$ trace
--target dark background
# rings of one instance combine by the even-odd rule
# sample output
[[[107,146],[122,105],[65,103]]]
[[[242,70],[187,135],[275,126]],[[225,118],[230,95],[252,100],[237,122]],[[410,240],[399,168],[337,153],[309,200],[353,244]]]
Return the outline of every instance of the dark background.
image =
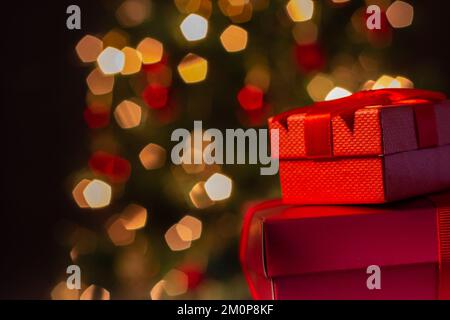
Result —
[[[84,31],[70,31],[65,28],[66,9],[69,4],[79,4],[82,10],[82,29],[96,32],[103,21],[101,1],[14,1],[15,6],[2,9],[2,34],[1,38],[2,108],[1,136],[2,180],[0,235],[0,298],[30,298],[47,299],[55,280],[54,275],[65,268],[60,257],[67,254],[54,240],[54,230],[59,218],[75,216],[77,212],[68,193],[62,187],[69,172],[74,171],[87,156],[82,145],[86,132],[82,116],[85,93],[84,70],[78,67],[74,61],[73,47]],[[411,32],[398,39],[391,50],[392,63],[396,63],[396,71],[407,74],[420,73],[421,65],[433,65],[445,81],[427,81],[431,86],[424,89],[441,90],[450,94],[448,78],[450,50],[448,45],[450,12],[446,1],[415,1],[414,6],[417,13],[426,18]],[[416,76],[415,87],[421,87],[420,77]]]

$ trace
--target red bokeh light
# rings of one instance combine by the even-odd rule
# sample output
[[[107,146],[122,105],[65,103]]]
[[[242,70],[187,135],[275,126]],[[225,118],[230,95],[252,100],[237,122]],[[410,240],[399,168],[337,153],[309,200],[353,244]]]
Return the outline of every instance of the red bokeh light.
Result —
[[[109,178],[111,182],[116,183],[122,183],[128,180],[130,176],[131,172],[131,166],[128,160],[122,158],[118,156],[110,154],[106,152],[102,151],[96,151],[90,158],[88,164],[90,168],[94,173],[98,174],[103,175]]]
[[[259,88],[255,86],[251,85],[247,85],[241,89],[238,94],[237,98],[241,106],[244,110],[256,110],[261,108],[263,104],[263,91]]]

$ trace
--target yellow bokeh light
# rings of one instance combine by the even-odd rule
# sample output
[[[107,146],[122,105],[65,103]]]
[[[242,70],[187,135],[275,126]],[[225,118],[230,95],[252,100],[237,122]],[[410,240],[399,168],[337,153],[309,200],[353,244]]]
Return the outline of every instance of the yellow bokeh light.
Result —
[[[87,63],[91,62],[95,62],[97,58],[103,49],[103,44],[102,40],[98,39],[98,38],[91,35],[86,35],[80,40],[76,46],[75,50],[76,50],[77,54],[81,61]]]
[[[142,228],[146,225],[147,219],[147,212],[146,208],[136,204],[129,204],[124,210],[121,215],[123,222],[124,227],[128,230],[137,230]]]
[[[215,173],[206,181],[204,186],[207,194],[211,200],[216,201],[225,200],[231,196],[232,188],[232,180],[228,177],[224,175],[219,173]]]
[[[152,64],[157,63],[162,60],[163,52],[163,46],[161,42],[155,39],[147,37],[148,38],[145,38],[138,44],[137,49],[141,54],[142,58],[142,62],[145,64]]]
[[[112,190],[110,185],[105,182],[100,180],[94,179],[87,184],[83,191],[83,195],[85,200],[89,207],[94,209],[101,208],[108,206],[110,203],[112,195]]]
[[[315,101],[323,101],[327,95],[334,87],[333,81],[326,75],[321,73],[320,73],[316,75],[315,75],[313,79],[309,82],[306,89],[311,98]]]
[[[141,70],[142,62],[142,56],[140,52],[130,47],[126,47],[122,49],[125,59],[125,61],[121,74],[125,75],[129,75],[134,74],[140,71]]]
[[[248,38],[248,34],[246,30],[240,27],[233,25],[231,25],[225,29],[221,35],[220,40],[223,46],[227,52],[236,52],[244,50],[246,47]]]
[[[188,215],[187,215],[181,219],[178,224],[178,226],[183,226],[189,229],[190,231],[190,239],[187,239],[193,241],[198,239],[201,237],[202,229],[202,222],[198,219],[192,216]]]
[[[142,149],[139,154],[139,158],[143,166],[148,170],[161,168],[165,164],[166,158],[166,150],[162,147],[154,143],[150,143]]]
[[[386,16],[388,20],[392,27],[397,28],[404,28],[409,26],[412,24],[414,13],[414,9],[412,5],[403,1],[394,1],[388,8],[386,12]]]
[[[234,5],[230,2],[234,0],[218,0],[218,5],[223,14],[228,17],[231,17],[239,15],[243,13],[245,5],[243,4],[238,5]]]
[[[164,278],[165,283],[164,284],[164,288],[166,293],[170,296],[177,296],[186,293],[188,288],[188,278],[186,274],[185,273],[175,269],[173,269],[169,273],[168,272]]]
[[[110,295],[109,291],[101,287],[95,285],[91,285],[80,295],[80,300],[110,300]]]
[[[287,3],[286,8],[286,10],[288,14],[292,21],[296,22],[300,22],[309,20],[312,18],[314,11],[314,2],[311,0],[291,0]]]
[[[196,208],[201,209],[214,205],[214,201],[210,199],[210,198],[206,192],[205,187],[205,182],[201,181],[194,185],[189,194],[190,199],[193,204]]]
[[[86,80],[86,82],[91,92],[95,95],[104,95],[109,93],[113,90],[114,84],[114,77],[112,76],[106,75],[101,71],[97,68],[95,68],[88,76]]]
[[[207,34],[208,28],[208,21],[203,17],[197,14],[189,14],[182,22],[180,25],[180,28],[183,35],[188,41],[197,41],[205,38]]]
[[[120,5],[116,11],[116,17],[120,24],[125,27],[133,27],[138,25],[144,22],[144,20],[148,18],[150,14],[151,8],[151,4],[149,0],[126,0]]]
[[[72,195],[75,201],[80,208],[89,208],[89,206],[84,197],[83,192],[86,187],[91,181],[92,180],[86,179],[82,179],[74,188],[72,192]]]
[[[106,75],[113,75],[119,73],[123,70],[125,63],[125,54],[118,49],[111,47],[106,47],[102,52],[97,58],[97,63],[100,70]]]
[[[201,57],[191,53],[187,54],[178,65],[177,69],[181,78],[182,78],[185,83],[195,83],[203,81],[206,78],[208,70],[208,64],[207,60]]]
[[[165,239],[167,244],[172,251],[180,251],[188,249],[191,245],[191,241],[186,241],[181,238],[179,233],[177,229],[177,223],[169,228],[165,234]]]
[[[114,112],[114,116],[119,126],[124,129],[128,129],[136,127],[140,125],[142,117],[142,111],[140,106],[133,102],[129,100],[124,100],[117,106]]]
[[[335,87],[326,95],[325,100],[326,101],[342,98],[348,96],[350,96],[352,93],[349,91],[343,88],[339,87]]]

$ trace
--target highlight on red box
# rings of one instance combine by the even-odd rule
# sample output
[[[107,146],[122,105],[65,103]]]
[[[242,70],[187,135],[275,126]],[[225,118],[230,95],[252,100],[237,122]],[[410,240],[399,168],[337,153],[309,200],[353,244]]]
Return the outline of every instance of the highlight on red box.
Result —
[[[279,140],[280,178],[283,201],[290,204],[359,204],[382,203],[440,191],[450,188],[450,103],[442,93],[413,89],[382,89],[358,92],[348,97],[329,101],[319,102],[311,106],[292,110],[269,119],[269,128],[279,130]]]
[[[240,259],[253,299],[327,299],[331,300],[352,299],[393,299],[450,299],[450,192],[389,204],[374,206],[299,206],[285,205],[279,200],[266,201],[254,206],[247,211],[241,236]],[[379,269],[377,274],[379,287],[370,287],[372,273],[368,273],[374,266]]]

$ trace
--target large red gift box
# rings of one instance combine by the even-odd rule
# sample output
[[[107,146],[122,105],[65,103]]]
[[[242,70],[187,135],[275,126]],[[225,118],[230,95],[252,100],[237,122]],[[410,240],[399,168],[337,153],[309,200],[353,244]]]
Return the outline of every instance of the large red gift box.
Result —
[[[359,92],[348,97],[329,101],[319,102],[309,107],[295,109],[269,119],[269,129],[279,129],[279,150],[272,150],[272,154],[278,155],[280,160],[279,168],[283,202],[291,204],[354,204],[383,203],[444,190],[450,187],[450,104],[442,93],[411,89],[383,89]],[[276,142],[272,136],[272,146],[277,146]]]
[[[258,299],[450,299],[450,192],[419,198],[387,205],[369,206],[299,206],[285,205],[279,200],[267,201],[254,206],[246,213],[241,240],[240,257],[244,272],[253,298]],[[373,265],[380,267],[380,289],[369,289],[367,282],[368,277],[367,268]]]

